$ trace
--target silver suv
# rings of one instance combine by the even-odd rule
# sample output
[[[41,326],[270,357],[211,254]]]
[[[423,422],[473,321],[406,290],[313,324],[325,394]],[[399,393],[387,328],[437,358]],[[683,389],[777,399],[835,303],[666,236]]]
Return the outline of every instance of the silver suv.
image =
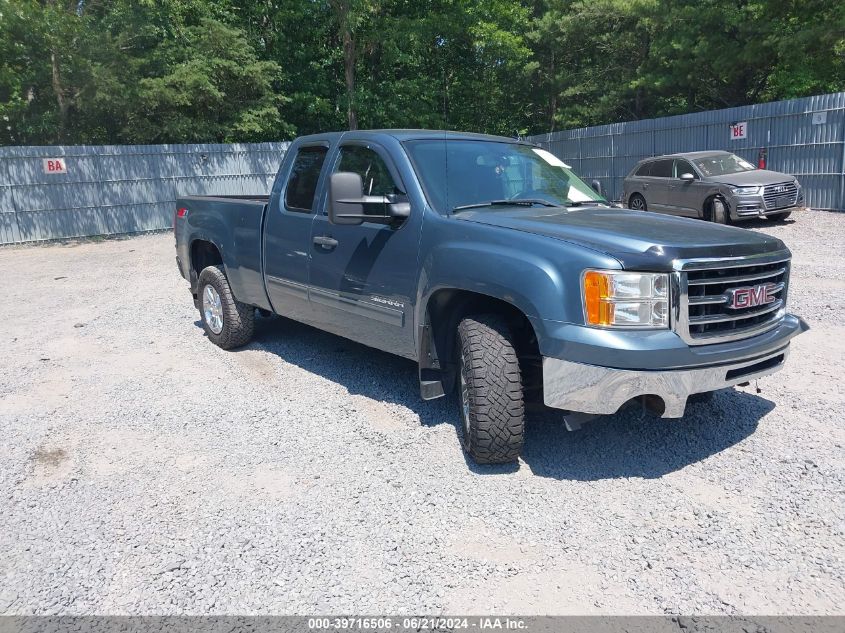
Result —
[[[758,217],[766,217],[778,220],[786,219],[792,212],[804,205],[804,194],[798,181],[792,175],[756,168],[744,159],[726,151],[702,151],[661,156],[640,161],[624,180],[622,203],[635,210],[650,211],[705,219],[720,223]]]

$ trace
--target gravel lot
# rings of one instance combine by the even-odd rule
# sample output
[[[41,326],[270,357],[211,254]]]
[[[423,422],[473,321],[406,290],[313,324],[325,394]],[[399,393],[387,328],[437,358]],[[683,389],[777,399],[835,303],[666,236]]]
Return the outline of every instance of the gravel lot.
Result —
[[[260,319],[256,341],[243,350],[225,353],[205,340],[184,282],[176,271],[172,234],[102,242],[0,249],[3,282],[0,388],[0,614],[336,613],[570,613],[845,614],[845,377],[845,214],[805,212],[794,222],[750,225],[782,238],[795,253],[790,307],[814,328],[795,340],[786,370],[751,387],[720,392],[712,403],[691,405],[683,421],[665,421],[631,412],[609,417],[570,434],[553,414],[530,417],[524,458],[517,467],[478,467],[465,461],[458,444],[456,402],[419,400],[415,365],[284,319]]]

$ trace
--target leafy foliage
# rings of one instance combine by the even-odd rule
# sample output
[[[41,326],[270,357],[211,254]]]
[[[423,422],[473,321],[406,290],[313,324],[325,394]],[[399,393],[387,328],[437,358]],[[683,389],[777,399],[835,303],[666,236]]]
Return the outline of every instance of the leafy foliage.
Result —
[[[312,132],[353,127],[414,127],[463,129],[512,135],[738,105],[845,89],[845,3],[831,0],[328,0],[0,0],[0,144],[210,142],[278,140]]]

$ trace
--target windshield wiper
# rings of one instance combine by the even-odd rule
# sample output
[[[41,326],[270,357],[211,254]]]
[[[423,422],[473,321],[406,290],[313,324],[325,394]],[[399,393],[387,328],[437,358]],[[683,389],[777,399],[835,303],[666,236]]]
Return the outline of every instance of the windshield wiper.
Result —
[[[456,206],[451,210],[454,212],[463,210],[493,206],[527,206],[540,205],[550,207],[562,206],[543,199],[514,199],[512,200],[494,200],[483,202]]]

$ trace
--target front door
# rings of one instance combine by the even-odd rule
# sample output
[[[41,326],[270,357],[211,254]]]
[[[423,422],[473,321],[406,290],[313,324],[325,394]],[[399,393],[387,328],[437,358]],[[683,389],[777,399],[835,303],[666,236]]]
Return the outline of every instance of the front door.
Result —
[[[700,207],[699,201],[701,184],[700,178],[689,162],[683,159],[675,159],[674,164],[673,178],[669,181],[667,203],[676,213],[689,217],[699,217]],[[684,180],[680,177],[684,174],[690,174],[694,175],[694,180]]]
[[[412,358],[415,354],[413,316],[419,235],[422,221],[421,209],[412,208],[410,217],[398,227],[366,221],[359,225],[336,225],[328,222],[328,187],[324,187],[324,194],[312,226],[310,284],[310,297],[317,326],[374,347]],[[359,173],[364,187],[364,195],[374,196],[404,194],[406,190],[387,153],[379,146],[371,142],[348,141],[341,145],[334,156],[332,172],[344,171]]]
[[[310,320],[312,311],[308,298],[309,252],[312,225],[315,215],[315,197],[328,149],[327,143],[299,147],[291,165],[289,174],[285,175],[279,195],[273,195],[267,213],[264,235],[264,267],[267,292],[274,311],[278,314],[306,322]]]

